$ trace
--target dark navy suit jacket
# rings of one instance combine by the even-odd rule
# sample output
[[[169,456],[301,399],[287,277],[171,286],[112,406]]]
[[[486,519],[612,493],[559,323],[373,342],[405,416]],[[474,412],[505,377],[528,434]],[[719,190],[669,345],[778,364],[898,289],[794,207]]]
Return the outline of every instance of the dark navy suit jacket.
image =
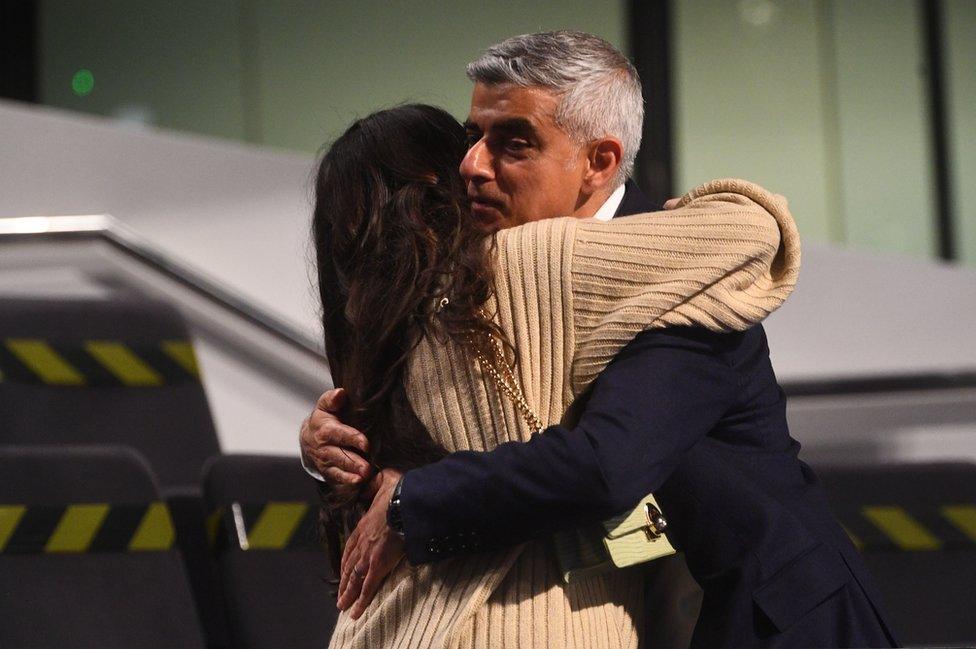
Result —
[[[785,397],[774,376],[763,327],[756,326],[745,332],[716,333],[700,328],[676,328],[644,332],[622,350],[595,382],[575,427],[552,426],[526,443],[506,443],[488,452],[462,452],[405,474],[401,497],[408,560],[417,565],[464,552],[497,549],[627,511],[646,494],[654,491],[669,521],[669,538],[686,557],[689,569],[705,593],[691,644],[702,647],[891,646],[895,642],[882,615],[871,578],[848,538],[832,516],[813,471],[796,456],[800,445],[790,437],[785,416]],[[649,210],[645,200],[630,186],[618,214]]]

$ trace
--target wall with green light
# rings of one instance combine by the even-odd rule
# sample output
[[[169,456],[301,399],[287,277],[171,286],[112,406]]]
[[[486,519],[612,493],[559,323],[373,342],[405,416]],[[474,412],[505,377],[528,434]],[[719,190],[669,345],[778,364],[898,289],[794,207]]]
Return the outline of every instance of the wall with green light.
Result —
[[[334,137],[355,117],[407,100],[439,104],[461,118],[466,114],[470,87],[463,67],[488,45],[513,34],[560,28],[574,28],[596,33],[624,48],[624,0],[562,0],[558,3],[461,0],[442,2],[228,0],[160,2],[153,0],[41,0],[41,97],[45,104],[208,135],[312,152]]]

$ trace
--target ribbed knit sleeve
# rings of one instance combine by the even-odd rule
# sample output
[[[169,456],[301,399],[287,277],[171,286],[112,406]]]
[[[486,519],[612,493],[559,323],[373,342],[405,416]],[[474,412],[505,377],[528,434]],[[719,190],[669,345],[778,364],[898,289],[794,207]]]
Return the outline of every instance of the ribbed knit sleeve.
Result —
[[[575,227],[571,267],[571,297],[575,343],[570,384],[578,395],[624,345],[643,329],[696,324],[713,330],[743,330],[759,322],[781,305],[796,285],[801,255],[797,230],[784,199],[746,181],[726,179],[703,184],[682,197],[676,209],[605,221],[579,221]]]

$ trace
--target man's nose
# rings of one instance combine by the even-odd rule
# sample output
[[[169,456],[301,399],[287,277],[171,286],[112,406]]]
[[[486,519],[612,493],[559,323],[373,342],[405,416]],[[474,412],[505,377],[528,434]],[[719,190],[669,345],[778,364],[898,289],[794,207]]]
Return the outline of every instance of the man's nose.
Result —
[[[493,176],[493,171],[490,151],[483,140],[479,140],[469,148],[466,154],[462,160],[459,168],[460,174],[466,182],[490,180]]]

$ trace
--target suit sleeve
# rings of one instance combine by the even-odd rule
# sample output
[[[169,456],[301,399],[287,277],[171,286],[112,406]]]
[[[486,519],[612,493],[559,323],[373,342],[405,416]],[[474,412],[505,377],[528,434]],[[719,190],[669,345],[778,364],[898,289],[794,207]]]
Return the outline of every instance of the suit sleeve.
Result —
[[[625,348],[598,378],[578,425],[572,428],[552,426],[526,443],[505,443],[488,452],[460,452],[405,474],[401,497],[407,556],[412,564],[426,563],[460,553],[498,549],[585,522],[601,520],[631,508],[640,498],[656,489],[666,480],[685,452],[712,429],[733,402],[735,382],[733,372],[720,353],[716,342],[722,336],[699,329],[673,329],[643,332]]]

